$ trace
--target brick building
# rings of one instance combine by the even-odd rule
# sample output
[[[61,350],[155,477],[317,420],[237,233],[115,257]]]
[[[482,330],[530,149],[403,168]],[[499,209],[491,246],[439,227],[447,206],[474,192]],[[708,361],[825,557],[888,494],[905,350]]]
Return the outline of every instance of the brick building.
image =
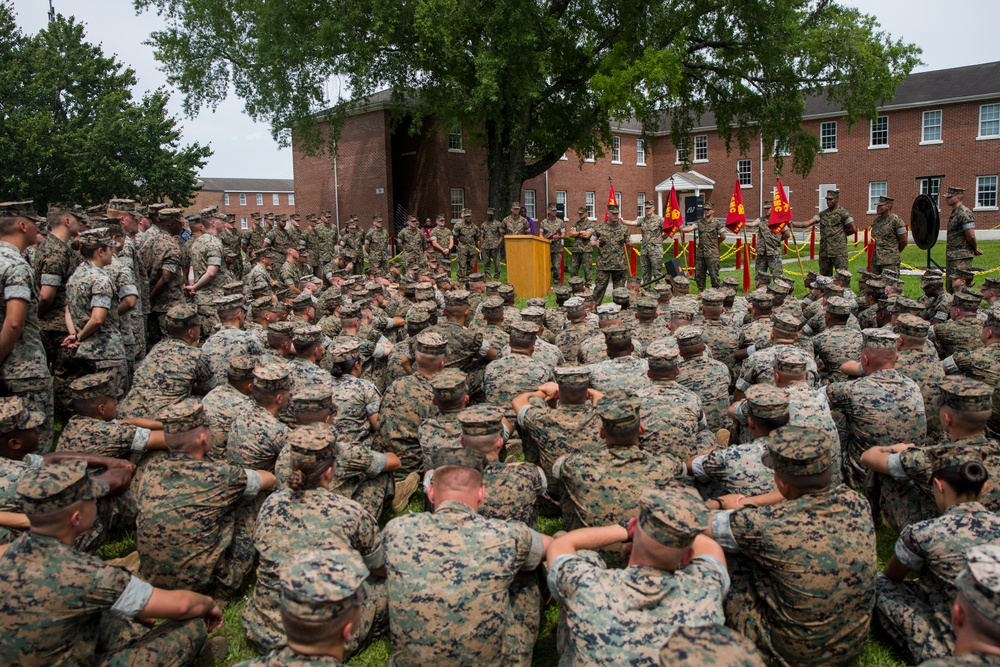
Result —
[[[197,192],[193,204],[185,210],[185,214],[192,214],[210,206],[218,206],[221,212],[234,215],[238,224],[244,229],[252,222],[249,216],[254,212],[282,214],[291,214],[296,212],[295,183],[292,179],[201,178],[202,187]]]
[[[936,199],[939,189],[950,185],[966,187],[966,204],[974,210],[979,229],[1000,225],[998,206],[998,174],[1000,170],[1000,62],[913,74],[900,86],[894,98],[880,107],[877,119],[861,119],[849,128],[845,113],[820,97],[808,100],[803,124],[820,138],[822,149],[808,178],[794,176],[787,161],[783,178],[796,220],[808,219],[820,209],[826,190],[841,189],[841,203],[863,228],[873,220],[876,198],[884,193],[897,199],[896,212],[907,219],[913,198],[924,191]],[[488,203],[485,152],[467,128],[442,128],[431,119],[413,136],[406,117],[394,127],[386,93],[372,96],[345,124],[335,156],[307,156],[293,146],[294,179],[301,212],[336,210],[339,221],[356,212],[363,222],[377,213],[400,223],[408,212],[425,218],[441,213],[455,220],[464,206],[475,210],[475,220],[483,220]],[[683,206],[687,197],[703,196],[714,199],[719,210],[725,209],[738,174],[748,217],[758,216],[763,198],[771,198],[775,186],[774,147],[758,145],[747,154],[727,153],[710,116],[701,118],[688,141],[692,162],[686,171],[668,132],[656,132],[644,142],[639,125],[625,123],[615,130],[612,145],[603,156],[567,154],[542,175],[523,183],[520,199],[531,219],[543,216],[547,200],[563,205],[571,218],[580,204],[589,206],[592,217],[602,216],[611,176],[625,218],[640,216],[645,201],[652,200],[662,214],[673,181]]]

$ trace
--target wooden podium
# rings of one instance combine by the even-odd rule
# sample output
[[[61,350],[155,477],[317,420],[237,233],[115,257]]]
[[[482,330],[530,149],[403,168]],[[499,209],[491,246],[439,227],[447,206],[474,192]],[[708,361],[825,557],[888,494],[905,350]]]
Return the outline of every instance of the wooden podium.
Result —
[[[507,266],[507,281],[514,286],[518,297],[532,298],[548,296],[551,283],[550,249],[551,241],[537,236],[529,235],[505,235]]]

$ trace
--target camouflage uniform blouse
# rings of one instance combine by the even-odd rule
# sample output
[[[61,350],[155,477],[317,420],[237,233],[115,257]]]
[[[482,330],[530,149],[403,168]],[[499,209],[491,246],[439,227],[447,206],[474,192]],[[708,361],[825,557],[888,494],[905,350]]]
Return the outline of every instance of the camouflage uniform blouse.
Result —
[[[256,470],[274,471],[277,457],[283,446],[289,429],[268,411],[255,402],[246,407],[232,424],[227,450],[228,462]]]
[[[975,229],[975,221],[972,213],[964,204],[960,204],[951,212],[947,225],[946,248],[946,258],[951,259],[968,259],[975,256],[965,236],[965,230]]]
[[[23,513],[23,502],[17,491],[17,487],[24,473],[31,469],[40,468],[44,463],[42,456],[35,454],[27,454],[21,461],[0,457],[0,512]],[[16,529],[0,526],[0,544],[6,544],[13,541],[23,531]]]
[[[49,378],[45,352],[42,344],[37,312],[38,294],[33,271],[15,246],[5,241],[0,241],[0,285],[3,289],[3,298],[0,304],[0,322],[7,317],[7,301],[16,299],[26,302],[28,306],[21,334],[10,353],[0,366],[0,380]]]
[[[370,445],[372,429],[369,417],[378,413],[381,405],[381,397],[375,385],[370,381],[349,375],[334,379],[333,402],[337,408],[334,422],[338,435],[338,442],[347,445]]]
[[[119,405],[119,416],[123,418],[143,418],[156,419],[161,409],[190,397],[193,389],[196,385],[207,391],[215,387],[217,383],[213,372],[202,350],[179,339],[165,338],[155,345],[136,369],[131,388]]]
[[[628,269],[624,245],[628,242],[629,233],[626,227],[619,223],[602,222],[596,225],[592,237],[600,240],[596,268],[602,271],[623,271]]]
[[[876,217],[871,226],[871,233],[875,248],[872,260],[874,264],[881,264],[894,265],[900,263],[900,253],[898,245],[898,236],[906,234],[906,226],[902,219],[897,215],[890,213],[888,215]]]
[[[53,234],[48,234],[38,247],[33,263],[34,272],[39,286],[49,286],[56,287],[56,293],[49,309],[40,321],[41,329],[49,331],[65,332],[66,328],[64,316],[66,284],[79,263],[79,254],[66,243]]]
[[[142,454],[146,449],[151,433],[149,429],[115,421],[106,421],[81,415],[74,415],[65,425],[57,442],[57,451],[77,452],[128,460]]]
[[[818,214],[819,220],[818,224],[820,235],[820,256],[829,257],[847,256],[847,228],[853,221],[853,217],[842,207],[838,206],[832,210],[826,208]]]

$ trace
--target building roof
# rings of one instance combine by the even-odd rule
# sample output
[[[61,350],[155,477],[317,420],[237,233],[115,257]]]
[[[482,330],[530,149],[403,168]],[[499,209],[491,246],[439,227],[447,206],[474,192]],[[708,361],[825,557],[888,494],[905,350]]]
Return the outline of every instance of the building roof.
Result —
[[[694,170],[684,172],[676,172],[667,179],[655,186],[655,191],[669,191],[673,185],[679,191],[703,190],[710,190],[714,189],[715,181]]]
[[[294,193],[294,179],[254,179],[232,178],[211,178],[205,177],[198,180],[203,184],[200,189],[204,191],[225,192],[284,193]]]

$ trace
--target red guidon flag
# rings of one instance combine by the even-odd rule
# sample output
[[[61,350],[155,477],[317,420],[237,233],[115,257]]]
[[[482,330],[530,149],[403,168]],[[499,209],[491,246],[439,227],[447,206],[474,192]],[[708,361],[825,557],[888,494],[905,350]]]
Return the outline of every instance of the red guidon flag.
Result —
[[[779,177],[777,180],[777,187],[775,191],[770,215],[768,223],[769,229],[776,234],[780,234],[792,219],[792,213],[785,190]]]
[[[618,206],[618,202],[616,196],[613,185],[613,183],[609,183],[609,195],[608,199],[607,206]],[[609,217],[606,211],[604,220],[608,221]]]
[[[677,229],[683,225],[682,213],[680,209],[675,188],[672,184],[667,207],[665,212],[662,230],[673,234]]]
[[[738,235],[747,221],[741,191],[740,183],[737,181],[734,186],[734,189],[725,223],[728,230]]]

